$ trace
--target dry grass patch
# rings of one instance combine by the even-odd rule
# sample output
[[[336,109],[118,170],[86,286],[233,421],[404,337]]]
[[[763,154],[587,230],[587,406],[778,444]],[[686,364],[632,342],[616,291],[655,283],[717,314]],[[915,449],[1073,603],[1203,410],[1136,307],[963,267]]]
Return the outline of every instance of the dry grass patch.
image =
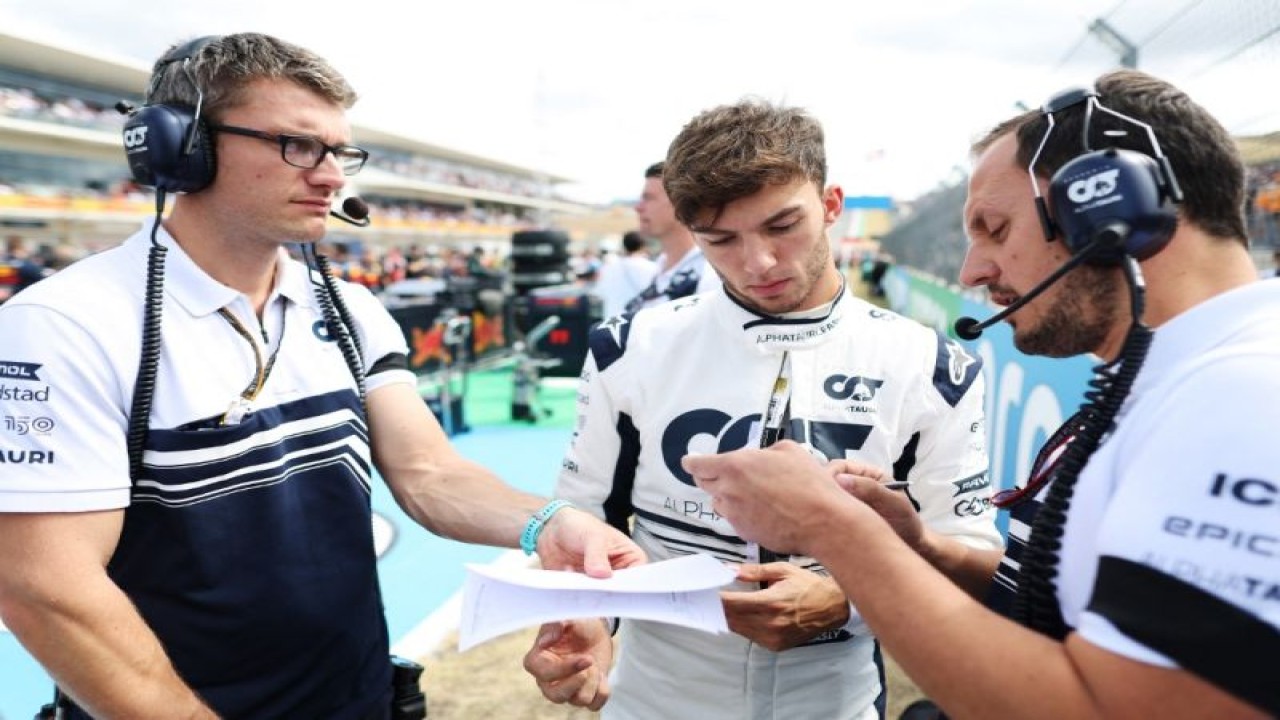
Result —
[[[456,636],[449,639],[439,653],[419,660],[426,667],[422,685],[428,701],[429,720],[485,720],[489,718],[507,720],[582,720],[598,717],[597,713],[563,705],[556,705],[544,699],[532,679],[522,668],[522,657],[534,641],[536,627],[492,639],[462,654],[457,652]],[[920,696],[919,691],[890,659],[886,659],[889,690],[888,718],[897,718],[902,708]]]

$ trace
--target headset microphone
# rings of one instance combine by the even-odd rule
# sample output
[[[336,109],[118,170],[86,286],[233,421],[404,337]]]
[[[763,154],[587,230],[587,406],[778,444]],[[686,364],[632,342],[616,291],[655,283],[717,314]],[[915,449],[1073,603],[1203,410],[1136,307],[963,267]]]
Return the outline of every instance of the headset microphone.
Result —
[[[953,326],[953,330],[957,337],[966,341],[977,340],[985,329],[1000,322],[1027,304],[1055,283],[1068,272],[1087,260],[1097,248],[1116,241],[1112,235],[1103,235],[1095,239],[1032,289],[995,315],[981,322],[974,318],[965,316],[957,319]]]
[[[330,215],[350,224],[360,227],[365,227],[370,224],[369,215],[370,210],[368,204],[358,197],[352,196],[343,200],[341,211],[331,210]]]

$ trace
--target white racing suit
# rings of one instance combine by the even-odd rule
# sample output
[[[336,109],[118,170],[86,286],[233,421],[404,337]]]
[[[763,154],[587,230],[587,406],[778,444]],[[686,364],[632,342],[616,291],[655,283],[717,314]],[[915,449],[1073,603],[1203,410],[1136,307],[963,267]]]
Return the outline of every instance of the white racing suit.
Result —
[[[760,443],[760,422],[787,353],[791,388],[786,436],[807,445],[820,459],[847,458],[872,463],[911,483],[908,493],[930,528],[976,547],[993,548],[1001,544],[989,499],[981,362],[936,332],[842,292],[835,301],[816,310],[766,318],[741,307],[722,290],[686,298],[607,321],[592,332],[580,388],[578,426],[560,473],[557,494],[627,530],[653,561],[702,552],[729,563],[757,562],[756,547],[743,541],[679,464],[684,454],[720,452]],[[877,717],[883,672],[877,645],[854,610],[850,624],[784,652],[772,652],[733,633],[718,635],[647,621],[623,621],[611,699],[603,711],[606,718],[840,719]],[[827,572],[811,558],[791,557],[790,562],[819,573]],[[732,590],[756,589],[736,582]]]

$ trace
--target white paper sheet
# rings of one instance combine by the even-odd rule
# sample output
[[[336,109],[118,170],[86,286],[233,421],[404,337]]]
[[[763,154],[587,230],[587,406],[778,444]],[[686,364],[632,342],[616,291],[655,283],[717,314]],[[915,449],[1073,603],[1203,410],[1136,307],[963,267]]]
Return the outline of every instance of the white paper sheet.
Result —
[[[458,650],[464,651],[488,639],[525,627],[553,621],[583,618],[624,617],[658,621],[720,634],[728,630],[718,589],[733,580],[736,572],[708,555],[692,555],[615,571],[609,579],[599,579],[572,572],[467,564]]]

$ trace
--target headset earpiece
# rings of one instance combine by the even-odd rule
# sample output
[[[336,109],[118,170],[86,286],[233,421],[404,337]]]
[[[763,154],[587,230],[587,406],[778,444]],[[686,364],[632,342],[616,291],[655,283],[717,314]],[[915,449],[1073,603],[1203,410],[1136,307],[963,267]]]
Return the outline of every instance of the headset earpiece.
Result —
[[[199,191],[211,183],[216,171],[214,150],[203,121],[194,117],[190,109],[177,105],[160,104],[145,106],[133,112],[124,125],[124,140],[126,155],[134,180],[140,184],[170,193],[187,193]]]
[[[205,36],[174,48],[157,63],[149,90],[146,105],[130,113],[123,127],[124,150],[133,178],[138,184],[169,193],[195,193],[211,184],[216,173],[216,161],[213,144],[201,114],[202,90],[197,86],[200,99],[196,108],[173,104],[152,104],[152,95],[162,76],[175,63],[184,65],[180,71],[186,71],[185,64],[205,46],[216,40],[218,36]]]
[[[1048,201],[1061,238],[1073,254],[1081,251],[1096,239],[1103,241],[1088,261],[1092,264],[1118,264],[1127,255],[1143,261],[1167,246],[1176,227],[1176,214],[1168,191],[1169,181],[1162,177],[1162,167],[1150,156],[1132,150],[1108,148],[1090,152],[1073,159],[1056,172],[1050,182]]]

